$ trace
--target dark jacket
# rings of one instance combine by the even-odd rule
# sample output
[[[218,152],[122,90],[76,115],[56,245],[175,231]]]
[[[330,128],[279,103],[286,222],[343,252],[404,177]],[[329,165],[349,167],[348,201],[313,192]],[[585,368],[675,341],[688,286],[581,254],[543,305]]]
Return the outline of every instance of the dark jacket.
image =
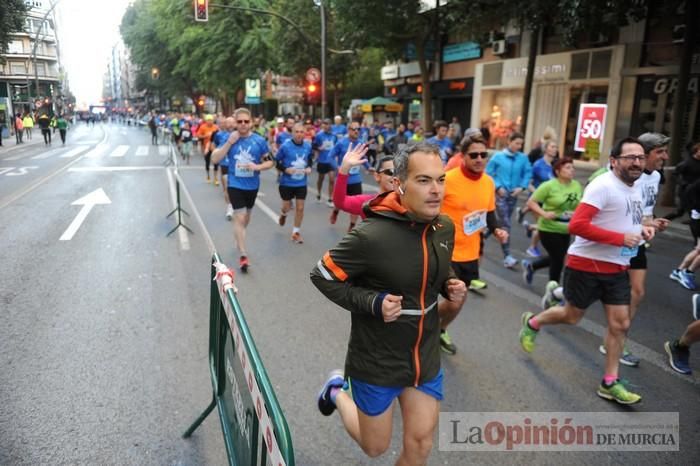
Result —
[[[381,194],[364,206],[366,219],[345,236],[336,247],[326,253],[311,273],[311,280],[318,289],[332,301],[351,312],[352,325],[345,367],[345,375],[379,386],[415,386],[435,378],[440,370],[439,321],[437,310],[438,293],[446,295],[446,280],[456,277],[450,266],[454,242],[454,226],[449,218],[441,215],[429,223],[417,221],[403,208],[395,192]],[[385,323],[380,312],[385,294],[402,295],[402,314],[395,322]]]

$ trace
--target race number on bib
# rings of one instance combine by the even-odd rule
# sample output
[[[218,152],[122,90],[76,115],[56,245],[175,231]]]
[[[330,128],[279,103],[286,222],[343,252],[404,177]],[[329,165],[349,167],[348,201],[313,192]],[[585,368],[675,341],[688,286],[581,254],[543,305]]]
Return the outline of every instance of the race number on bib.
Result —
[[[292,179],[295,180],[303,180],[306,175],[305,170],[301,169],[297,169],[291,176]]]
[[[239,163],[241,162],[235,164],[235,176],[238,177],[253,177],[254,175],[254,171],[248,167],[249,163]]]
[[[624,257],[634,257],[637,255],[638,251],[638,246],[636,246],[632,248],[624,246],[621,249],[621,256]]]
[[[466,235],[470,236],[481,231],[487,227],[486,219],[487,213],[484,209],[479,211],[476,211],[463,217],[463,230]]]
[[[353,166],[348,170],[349,175],[353,175],[361,173],[360,172],[360,166]]]

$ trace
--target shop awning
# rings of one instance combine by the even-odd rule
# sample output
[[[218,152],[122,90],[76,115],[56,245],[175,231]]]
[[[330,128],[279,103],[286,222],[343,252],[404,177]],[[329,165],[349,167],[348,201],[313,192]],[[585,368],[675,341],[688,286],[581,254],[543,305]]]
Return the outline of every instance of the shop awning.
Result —
[[[362,112],[366,113],[383,112],[401,112],[403,109],[403,105],[394,101],[381,97],[377,97],[364,101],[360,104],[360,108]]]

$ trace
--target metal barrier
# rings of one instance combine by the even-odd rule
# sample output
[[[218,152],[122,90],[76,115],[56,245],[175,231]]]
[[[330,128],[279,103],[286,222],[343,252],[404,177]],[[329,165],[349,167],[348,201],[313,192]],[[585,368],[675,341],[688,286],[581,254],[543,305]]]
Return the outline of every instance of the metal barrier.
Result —
[[[294,455],[289,429],[236,297],[232,271],[225,266],[215,251],[212,258],[212,279],[210,299],[209,365],[213,392],[212,402],[182,436],[188,438],[214,408],[218,409],[228,457],[230,465],[255,465],[270,464],[276,466],[294,466]]]

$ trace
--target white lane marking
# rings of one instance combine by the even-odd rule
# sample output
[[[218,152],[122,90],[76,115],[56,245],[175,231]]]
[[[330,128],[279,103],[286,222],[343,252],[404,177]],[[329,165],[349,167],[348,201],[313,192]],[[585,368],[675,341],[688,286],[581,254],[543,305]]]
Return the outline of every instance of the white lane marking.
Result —
[[[58,240],[62,241],[70,241],[82,224],[94,206],[98,204],[111,204],[111,200],[107,196],[102,188],[98,188],[98,189],[88,194],[73,202],[71,205],[82,205],[82,207],[78,214]]]
[[[33,160],[46,159],[64,150],[66,148],[56,148],[58,149],[53,149],[30,158]]]
[[[199,225],[200,229],[203,233],[204,239],[209,252],[209,256],[212,256],[216,249],[213,241],[200,214],[196,205],[193,201],[184,181],[176,170],[174,172],[176,179],[177,177],[180,181],[181,194],[184,194],[191,209],[192,214]],[[170,172],[172,169],[168,169]]]
[[[6,176],[19,176],[26,175],[31,170],[35,170],[39,168],[39,166],[27,166],[23,167],[18,167],[16,172],[12,172],[6,173]]]
[[[273,211],[272,209],[259,199],[256,199],[255,205],[261,209],[266,215],[271,218],[273,222],[278,223],[279,218],[279,214]]]
[[[86,158],[96,158],[101,156],[108,148],[109,147],[105,144],[101,143],[85,155]]]
[[[155,170],[159,169],[163,169],[163,166],[121,166],[117,167],[109,166],[102,167],[74,167],[69,169],[69,171],[74,172],[105,172],[128,171]]]
[[[626,345],[631,352],[652,365],[680,379],[700,387],[700,380],[695,376],[682,375],[676,372],[668,366],[666,353],[662,354],[630,339],[626,339]],[[486,282],[491,283],[498,287],[523,300],[537,309],[541,309],[541,298],[531,292],[509,282],[494,274],[480,268],[479,274],[484,278]],[[596,336],[602,341],[606,333],[606,328],[587,318],[583,318],[577,325],[579,327]],[[597,347],[590,350],[597,352]]]
[[[88,148],[86,147],[78,147],[66,153],[61,155],[60,158],[70,158],[75,156],[83,152]]]
[[[120,145],[112,151],[109,156],[112,157],[124,157],[128,151],[130,146],[126,145]]]
[[[148,156],[149,152],[149,146],[144,145],[140,145],[139,147],[138,145],[135,155],[138,156]]]
[[[172,204],[173,208],[177,208],[176,185],[175,180],[171,171],[172,170],[166,170],[168,181],[168,186],[170,194]],[[190,250],[190,244],[189,239],[187,233],[184,228],[178,228],[178,237],[182,250],[186,251]],[[176,220],[175,214],[173,216]]]

